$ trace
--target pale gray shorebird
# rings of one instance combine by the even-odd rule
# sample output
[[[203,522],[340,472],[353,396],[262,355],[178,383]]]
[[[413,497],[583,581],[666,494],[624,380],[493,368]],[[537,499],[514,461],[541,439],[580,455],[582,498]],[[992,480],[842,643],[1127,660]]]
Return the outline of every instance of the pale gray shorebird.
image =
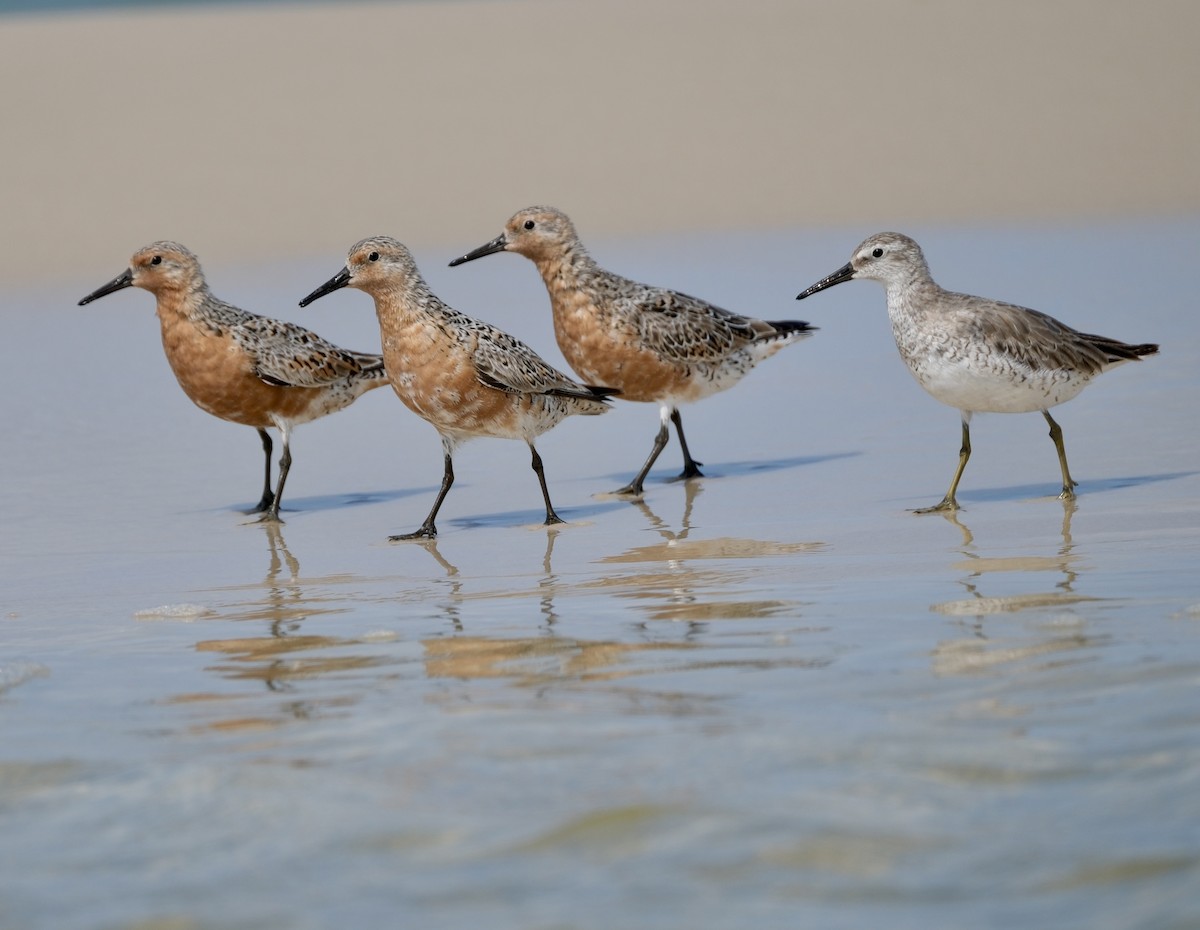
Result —
[[[265,456],[265,476],[261,500],[251,512],[263,514],[263,520],[278,521],[283,490],[291,464],[290,437],[294,427],[345,408],[365,392],[388,383],[382,356],[342,349],[301,326],[256,315],[219,300],[210,292],[197,257],[180,244],[161,240],[134,252],[128,269],[78,302],[80,306],[127,287],[139,287],[154,293],[165,355],[182,389],[197,406],[216,417],[257,429]],[[278,428],[282,441],[278,483],[273,491],[271,484],[273,442],[267,428]]]
[[[402,243],[387,236],[364,239],[350,249],[345,268],[299,302],[302,307],[344,286],[363,290],[373,297],[380,326],[385,363],[395,393],[408,408],[434,426],[441,437],[444,456],[444,477],[431,511],[416,532],[389,537],[392,541],[436,536],[435,518],[454,480],[452,456],[459,443],[478,436],[517,439],[527,442],[545,503],[547,526],[563,522],[553,509],[535,439],[571,414],[600,414],[610,408],[606,398],[616,392],[611,388],[577,383],[542,360],[532,349],[499,329],[454,310],[433,294],[420,274],[411,253]]]
[[[956,491],[971,452],[969,426],[973,413],[1019,413],[1041,411],[1047,422],[1057,451],[1063,483],[1060,498],[1072,500],[1077,482],[1070,477],[1061,429],[1048,410],[1073,398],[1099,374],[1122,363],[1157,353],[1157,344],[1127,344],[1110,338],[1079,332],[1044,313],[1004,302],[947,291],[934,282],[920,247],[913,239],[893,231],[875,234],[859,245],[846,265],[799,294],[797,300],[851,279],[864,278],[881,282],[886,290],[887,307],[897,348],[916,381],[934,398],[961,411],[962,439],[958,467],[943,501],[916,513],[957,510]]]
[[[620,399],[659,404],[660,426],[650,454],[638,474],[616,494],[642,496],[645,477],[669,440],[668,421],[674,423],[685,462],[680,480],[703,476],[685,441],[679,407],[733,386],[755,365],[791,343],[810,336],[816,328],[803,321],[769,322],[733,313],[686,294],[638,283],[601,268],[584,248],[569,217],[553,207],[535,206],[516,212],[498,237],[449,263],[452,267],[494,253],[511,250],[534,261],[549,292],[557,342],[566,360],[582,380],[620,388]]]

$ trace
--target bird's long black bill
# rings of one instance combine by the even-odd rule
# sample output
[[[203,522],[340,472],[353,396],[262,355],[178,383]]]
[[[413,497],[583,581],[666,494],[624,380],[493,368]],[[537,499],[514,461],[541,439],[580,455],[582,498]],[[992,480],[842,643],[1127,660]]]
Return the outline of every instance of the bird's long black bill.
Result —
[[[127,270],[107,283],[84,297],[78,301],[78,306],[84,306],[97,299],[119,290],[132,286],[132,270]]]
[[[507,245],[506,235],[501,235],[487,243],[451,261],[448,266],[453,267],[476,259],[505,250]]]
[[[344,267],[341,271],[302,299],[299,303],[299,307],[305,307],[314,301],[332,292],[347,286],[350,279],[349,269]]]
[[[825,289],[850,280],[854,277],[854,270],[851,264],[847,263],[835,272],[817,282],[799,294],[796,299],[801,300]]]

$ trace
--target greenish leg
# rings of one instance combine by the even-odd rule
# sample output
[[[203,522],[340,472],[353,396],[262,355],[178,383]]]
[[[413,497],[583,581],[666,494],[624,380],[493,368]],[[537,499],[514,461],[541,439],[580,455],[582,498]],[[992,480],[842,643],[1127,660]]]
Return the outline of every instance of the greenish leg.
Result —
[[[959,455],[959,464],[949,488],[945,496],[941,502],[931,507],[918,509],[913,512],[917,514],[951,511],[959,509],[956,499],[956,490],[970,456],[971,452],[968,421],[964,418],[962,422],[962,443]]]
[[[1061,427],[1051,416],[1047,410],[1041,410],[1050,427],[1049,434],[1057,450],[1063,483],[1060,499],[1065,500],[1071,500],[1075,498],[1074,487],[1078,484],[1070,475],[1067,462]]]

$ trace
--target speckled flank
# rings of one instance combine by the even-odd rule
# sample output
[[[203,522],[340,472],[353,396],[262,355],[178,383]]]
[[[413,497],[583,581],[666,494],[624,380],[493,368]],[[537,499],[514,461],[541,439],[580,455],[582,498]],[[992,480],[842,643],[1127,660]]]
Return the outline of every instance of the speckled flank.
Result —
[[[344,286],[358,288],[373,296],[380,326],[385,364],[396,394],[407,407],[434,426],[443,439],[445,470],[442,489],[427,519],[416,532],[391,538],[434,537],[436,514],[453,480],[452,457],[456,444],[474,437],[493,437],[523,440],[529,445],[546,506],[546,524],[561,522],[551,506],[534,440],[570,414],[600,414],[609,408],[605,398],[615,392],[611,388],[577,383],[542,360],[532,349],[504,332],[450,308],[429,290],[406,246],[386,236],[359,241],[350,251],[345,269],[301,301],[301,306]]]
[[[641,495],[646,474],[667,440],[666,422],[675,421],[685,456],[684,479],[701,475],[683,439],[679,405],[696,401],[734,385],[756,364],[791,343],[811,335],[815,328],[801,321],[768,322],[732,313],[685,294],[632,281],[600,268],[584,248],[569,217],[552,207],[531,207],[514,214],[499,237],[452,262],[452,266],[500,251],[513,251],[534,261],[549,292],[557,342],[566,359],[581,379],[619,387],[622,399],[659,404],[663,421],[653,451],[640,473],[618,493]]]
[[[947,291],[934,282],[920,247],[910,237],[886,231],[869,237],[855,251],[849,263],[801,293],[798,299],[858,277],[880,281],[886,289],[888,311],[897,348],[916,381],[934,398],[961,411],[963,443],[959,467],[945,498],[927,511],[956,509],[955,491],[970,452],[969,421],[975,412],[1015,413],[1040,411],[1049,424],[1059,457],[1063,480],[1062,498],[1073,498],[1076,482],[1070,477],[1059,427],[1048,410],[1076,396],[1101,372],[1159,351],[1155,344],[1129,345],[1113,339],[1079,332],[1043,313],[1004,302]]]
[[[139,287],[154,293],[165,355],[182,389],[198,407],[222,419],[258,429],[267,459],[263,495],[255,512],[263,512],[264,519],[279,520],[280,501],[290,462],[290,431],[296,426],[344,408],[365,392],[386,383],[382,356],[343,350],[300,326],[255,315],[217,299],[209,289],[196,256],[178,243],[159,241],[135,252],[126,271],[81,300],[80,306],[127,286]],[[279,480],[274,492],[270,485],[271,427],[279,428],[283,442]]]

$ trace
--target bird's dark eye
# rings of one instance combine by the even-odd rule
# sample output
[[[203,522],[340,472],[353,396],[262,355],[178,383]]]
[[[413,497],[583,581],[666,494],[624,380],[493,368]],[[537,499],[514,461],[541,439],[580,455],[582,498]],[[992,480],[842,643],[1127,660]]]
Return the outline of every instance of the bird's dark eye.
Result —
[[[876,247],[872,252],[872,256],[876,258],[882,257],[883,253],[883,249]]]
[[[150,265],[157,265],[161,264],[162,260],[162,255],[155,255],[151,260]]]
[[[536,224],[533,220],[526,220],[523,227],[527,230],[533,230]]]
[[[371,262],[376,262],[379,260],[380,256],[379,252],[374,251],[369,254],[368,259]]]

